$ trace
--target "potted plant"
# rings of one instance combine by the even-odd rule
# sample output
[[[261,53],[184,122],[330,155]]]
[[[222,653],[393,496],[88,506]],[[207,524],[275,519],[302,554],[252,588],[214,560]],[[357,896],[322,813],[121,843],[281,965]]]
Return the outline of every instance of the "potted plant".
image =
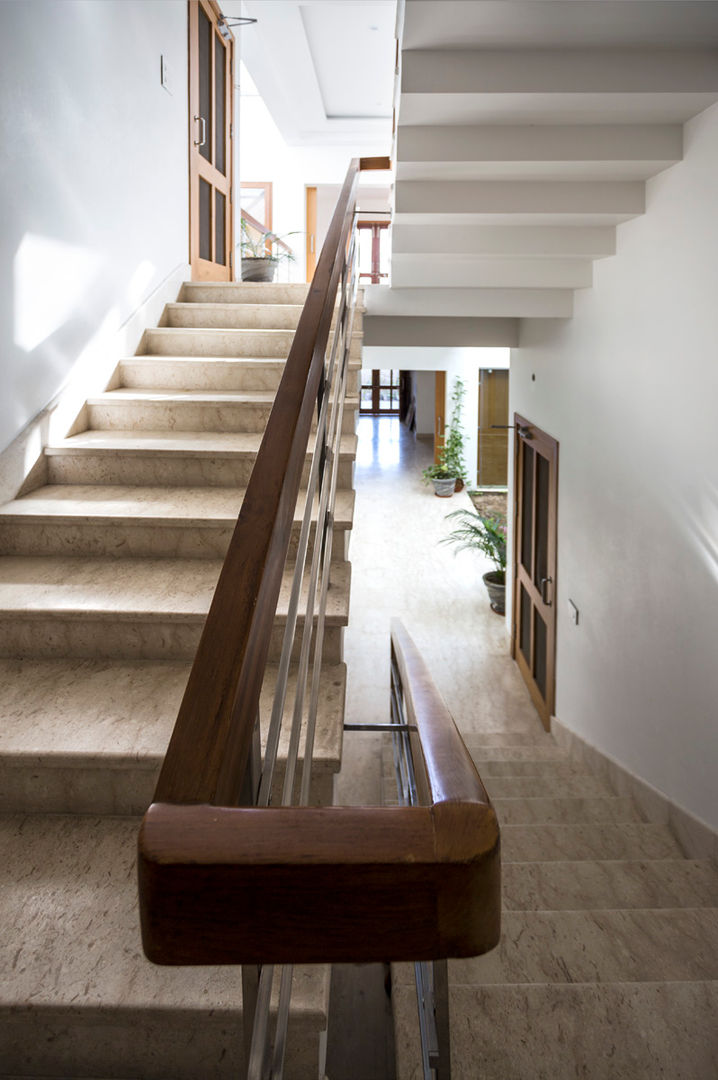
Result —
[[[294,260],[294,253],[285,245],[280,249],[278,245],[284,240],[272,232],[262,233],[252,231],[246,221],[242,217],[240,246],[241,262],[241,281],[260,282],[273,282],[277,267],[281,262]]]
[[[488,591],[492,610],[499,614],[505,614],[506,535],[506,526],[499,518],[483,516],[474,510],[462,509],[447,515],[447,520],[451,518],[456,519],[457,527],[440,542],[458,545],[456,550],[473,549],[482,552],[493,562],[495,569],[483,575],[483,580]]]
[[[440,461],[430,466],[423,470],[422,475],[425,483],[432,483],[434,487],[434,492],[437,497],[450,497],[454,492],[456,488],[456,473],[452,471],[444,464],[443,451],[440,454]]]
[[[456,478],[455,491],[461,491],[468,479],[468,476],[464,460],[464,436],[461,424],[461,415],[466,388],[461,378],[455,377],[452,394],[452,410],[443,450],[443,462],[445,466]]]

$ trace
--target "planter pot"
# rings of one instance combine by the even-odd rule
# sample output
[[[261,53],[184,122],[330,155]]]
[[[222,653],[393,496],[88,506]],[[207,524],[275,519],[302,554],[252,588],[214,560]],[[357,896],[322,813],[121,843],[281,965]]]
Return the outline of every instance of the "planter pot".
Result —
[[[273,282],[276,269],[276,261],[268,257],[242,257],[241,266],[241,277],[242,281],[258,282]]]
[[[462,491],[465,485],[463,479],[457,477],[455,484],[455,490],[457,493]]]
[[[456,481],[456,478],[450,478],[444,479],[436,478],[432,478],[432,482],[434,487],[434,492],[437,497],[449,497],[454,493]]]
[[[500,571],[492,571],[483,575],[483,580],[489,594],[490,605],[493,611],[502,615],[505,613],[505,575]]]

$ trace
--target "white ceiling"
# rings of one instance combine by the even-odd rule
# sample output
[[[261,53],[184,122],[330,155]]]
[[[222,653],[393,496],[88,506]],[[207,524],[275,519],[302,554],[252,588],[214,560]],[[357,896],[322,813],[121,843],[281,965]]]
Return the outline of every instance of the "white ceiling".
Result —
[[[229,19],[242,14],[258,19],[255,25],[234,30],[245,65],[288,145],[348,145],[356,153],[388,153],[390,149],[394,84],[396,0],[221,0],[222,11]]]

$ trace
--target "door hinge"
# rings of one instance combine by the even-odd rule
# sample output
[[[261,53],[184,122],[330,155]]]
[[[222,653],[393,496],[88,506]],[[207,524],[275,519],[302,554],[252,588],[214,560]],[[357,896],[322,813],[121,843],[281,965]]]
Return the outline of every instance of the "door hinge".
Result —
[[[229,129],[229,136],[231,140],[233,137],[233,124],[234,123],[230,122]]]

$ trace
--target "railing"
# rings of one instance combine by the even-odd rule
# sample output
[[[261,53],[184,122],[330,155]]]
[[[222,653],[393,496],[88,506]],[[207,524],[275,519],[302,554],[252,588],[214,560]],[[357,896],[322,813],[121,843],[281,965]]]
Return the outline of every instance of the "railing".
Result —
[[[259,236],[267,236],[272,237],[272,243],[286,252],[291,253],[292,251],[291,247],[274,234],[272,230],[252,216],[248,211],[241,209],[241,218],[247,225],[247,227],[257,232]]]
[[[312,283],[208,615],[152,805],[144,817],[139,840],[139,883],[143,942],[147,957],[160,964],[243,964],[243,1007],[249,1078],[281,1077],[293,964],[393,960],[429,961],[484,952],[497,942],[499,921],[498,828],[484,789],[443,705],[439,707],[401,631],[394,628],[394,648],[410,725],[422,739],[412,746],[414,760],[422,761],[415,805],[361,808],[308,806],[312,751],[333,530],[333,514],[356,282],[352,225],[359,168],[387,168],[383,159],[352,162]],[[297,551],[273,709],[262,761],[258,717],[259,699],[314,413],[317,431]],[[281,807],[269,805],[291,656],[300,652]],[[275,963],[283,967],[273,1059],[268,1048],[269,1008]],[[292,805],[307,691],[309,702],[298,807]],[[315,541],[308,561],[312,508],[318,511]],[[300,595],[307,594],[304,622],[298,630]],[[327,349],[332,321],[335,325],[328,359]]]

